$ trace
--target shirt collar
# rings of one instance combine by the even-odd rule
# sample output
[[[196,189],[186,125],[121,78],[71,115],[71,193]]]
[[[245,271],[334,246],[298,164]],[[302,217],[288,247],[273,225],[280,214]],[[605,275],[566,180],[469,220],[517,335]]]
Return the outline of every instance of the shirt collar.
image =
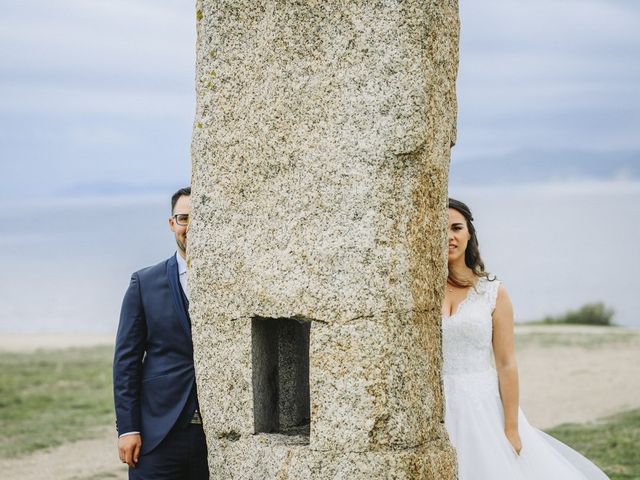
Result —
[[[178,266],[178,270],[180,275],[186,273],[187,268],[187,264],[185,259],[178,252],[175,253]]]

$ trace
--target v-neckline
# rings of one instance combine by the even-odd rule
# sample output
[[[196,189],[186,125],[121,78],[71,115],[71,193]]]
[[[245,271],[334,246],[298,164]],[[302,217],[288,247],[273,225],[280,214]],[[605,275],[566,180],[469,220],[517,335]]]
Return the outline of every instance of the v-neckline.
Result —
[[[471,292],[476,289],[477,285],[480,280],[479,278],[474,284],[469,287],[465,296],[462,301],[458,304],[456,310],[449,315],[442,314],[442,318],[447,319],[449,319],[455,317],[460,311],[463,306],[467,303],[471,296]]]

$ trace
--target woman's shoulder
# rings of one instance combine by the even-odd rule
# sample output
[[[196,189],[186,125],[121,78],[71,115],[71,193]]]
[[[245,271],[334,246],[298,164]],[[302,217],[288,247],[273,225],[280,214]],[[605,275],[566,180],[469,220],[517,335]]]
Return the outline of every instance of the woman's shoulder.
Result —
[[[481,289],[485,291],[493,290],[497,290],[503,287],[502,281],[495,275],[491,274],[487,274],[487,276],[482,276],[477,279],[476,287]]]
[[[477,285],[477,287],[480,292],[487,300],[491,307],[492,312],[495,308],[499,297],[503,297],[506,296],[506,291],[501,281],[494,275],[487,275],[479,278]]]
[[[486,278],[483,281],[486,287],[486,295],[492,314],[497,310],[503,313],[512,312],[512,306],[510,297],[502,281],[492,276],[490,279]]]

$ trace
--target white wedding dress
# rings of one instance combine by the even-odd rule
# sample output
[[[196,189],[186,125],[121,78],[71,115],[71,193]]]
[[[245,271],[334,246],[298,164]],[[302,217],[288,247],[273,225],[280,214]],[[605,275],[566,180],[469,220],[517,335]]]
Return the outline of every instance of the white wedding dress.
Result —
[[[499,282],[480,278],[475,288],[470,289],[466,298],[451,316],[443,316],[442,322],[444,367],[443,376],[445,399],[445,423],[451,442],[457,451],[459,480],[604,480],[609,478],[591,462],[577,452],[529,424],[520,409],[518,423],[522,447],[519,457],[504,434],[503,409],[499,393],[497,373],[492,363],[492,313],[495,307]]]

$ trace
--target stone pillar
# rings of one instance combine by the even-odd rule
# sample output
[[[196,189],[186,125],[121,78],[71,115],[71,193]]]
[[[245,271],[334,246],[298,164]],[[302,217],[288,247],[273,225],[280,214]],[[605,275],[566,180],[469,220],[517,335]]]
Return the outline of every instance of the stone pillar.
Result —
[[[189,281],[197,379],[213,479],[455,479],[455,457],[444,430],[441,379],[440,308],[446,271],[446,205],[449,155],[455,136],[455,86],[458,52],[458,17],[456,0],[363,1],[359,0],[197,0],[197,107],[193,138],[192,221],[188,235]]]

